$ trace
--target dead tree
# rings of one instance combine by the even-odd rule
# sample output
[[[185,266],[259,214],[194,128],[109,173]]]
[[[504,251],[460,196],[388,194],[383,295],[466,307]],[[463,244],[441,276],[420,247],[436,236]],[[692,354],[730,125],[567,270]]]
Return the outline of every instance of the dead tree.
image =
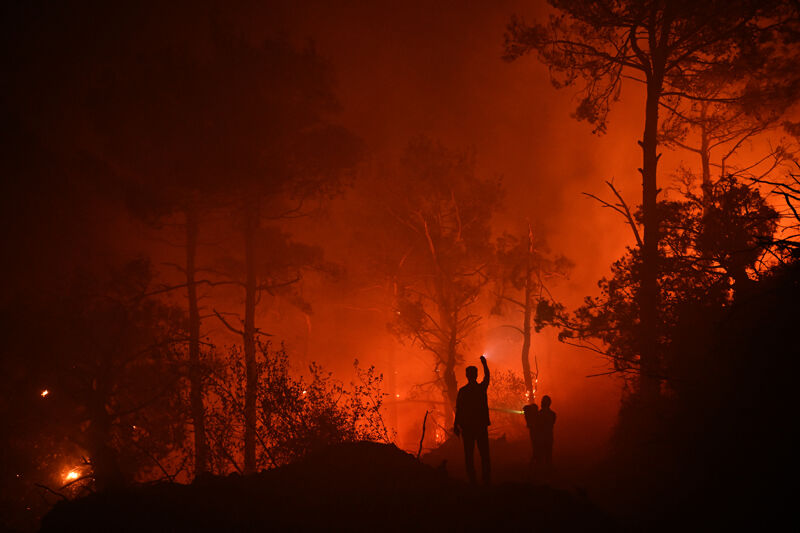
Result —
[[[565,276],[570,268],[570,262],[562,256],[551,257],[544,241],[535,239],[532,227],[529,222],[526,238],[505,234],[498,239],[497,248],[498,263],[496,301],[493,313],[502,313],[504,306],[509,305],[522,313],[521,325],[507,325],[524,336],[521,352],[521,362],[527,398],[532,400],[535,396],[535,384],[538,379],[538,364],[534,355],[534,371],[531,366],[532,337],[534,330],[538,332],[554,318],[552,314],[561,309],[561,305],[555,302],[547,287],[546,281]]]

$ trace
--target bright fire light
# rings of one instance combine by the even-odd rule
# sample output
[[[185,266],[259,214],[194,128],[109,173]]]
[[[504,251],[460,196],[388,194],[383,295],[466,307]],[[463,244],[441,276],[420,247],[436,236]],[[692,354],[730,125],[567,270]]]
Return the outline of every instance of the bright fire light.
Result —
[[[40,393],[41,397],[45,397],[49,394],[49,390],[45,389]]]
[[[78,479],[79,475],[78,471],[72,470],[65,475],[65,480],[68,481],[73,481],[77,479]]]

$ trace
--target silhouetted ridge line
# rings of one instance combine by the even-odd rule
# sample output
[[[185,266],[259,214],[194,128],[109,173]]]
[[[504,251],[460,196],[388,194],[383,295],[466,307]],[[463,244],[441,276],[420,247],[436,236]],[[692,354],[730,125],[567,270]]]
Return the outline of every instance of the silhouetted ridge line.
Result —
[[[448,477],[442,470],[425,465],[393,445],[360,442],[330,446],[313,453],[293,464],[248,476],[235,474],[223,477],[207,476],[190,485],[163,483],[95,494],[82,499],[58,504],[43,520],[42,531],[140,531],[279,530],[417,531],[474,530],[501,527],[516,528],[538,524],[537,530],[559,531],[611,529],[611,522],[588,503],[566,492],[544,487],[505,484],[490,489],[473,487]]]

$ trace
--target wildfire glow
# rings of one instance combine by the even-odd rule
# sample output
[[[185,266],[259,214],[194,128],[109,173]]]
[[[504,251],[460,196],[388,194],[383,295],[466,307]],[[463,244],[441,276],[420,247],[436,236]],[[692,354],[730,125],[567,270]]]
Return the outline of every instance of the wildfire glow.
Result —
[[[44,398],[45,397],[49,394],[49,390],[45,389],[40,393],[40,396]]]
[[[78,471],[72,470],[65,475],[65,481],[73,481],[77,479],[78,479],[79,475]]]

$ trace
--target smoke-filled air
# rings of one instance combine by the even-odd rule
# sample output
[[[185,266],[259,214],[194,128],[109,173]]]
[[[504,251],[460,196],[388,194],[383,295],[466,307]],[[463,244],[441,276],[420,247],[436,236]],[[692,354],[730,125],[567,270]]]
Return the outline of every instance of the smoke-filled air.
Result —
[[[800,289],[800,5],[794,0],[710,0],[288,1],[54,2],[32,0],[3,3],[0,162],[3,289],[0,293],[0,529],[11,531],[653,531],[784,528],[793,511],[789,480]]]

